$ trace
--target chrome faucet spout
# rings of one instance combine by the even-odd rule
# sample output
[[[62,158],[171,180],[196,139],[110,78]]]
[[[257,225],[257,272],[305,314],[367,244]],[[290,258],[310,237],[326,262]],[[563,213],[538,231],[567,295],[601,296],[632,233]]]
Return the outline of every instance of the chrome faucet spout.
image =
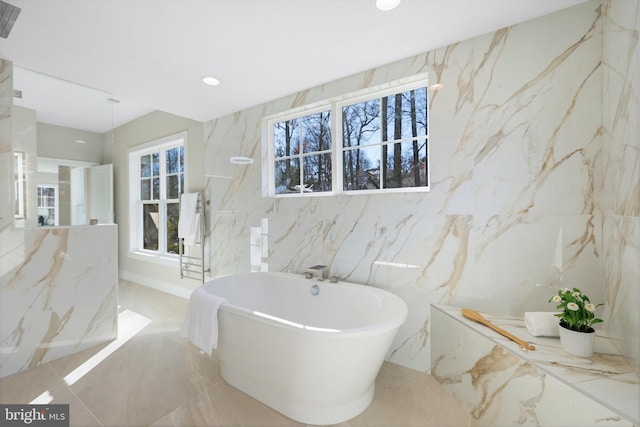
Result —
[[[314,276],[316,276],[316,277],[318,281],[322,281],[326,279],[328,267],[324,265],[314,265],[316,266],[309,267],[305,272],[305,277],[310,278]]]

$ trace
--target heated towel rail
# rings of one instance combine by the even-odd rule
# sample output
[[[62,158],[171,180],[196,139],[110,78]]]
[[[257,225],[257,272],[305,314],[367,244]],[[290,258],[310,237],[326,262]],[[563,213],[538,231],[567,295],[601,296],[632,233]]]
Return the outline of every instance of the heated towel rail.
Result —
[[[199,225],[195,241],[193,245],[185,245],[185,237],[179,237],[179,255],[180,279],[189,278],[199,280],[203,283],[205,282],[205,274],[211,270],[206,266],[205,249],[206,211],[206,207],[210,202],[204,198],[204,191],[197,192],[197,199],[195,215],[199,215]],[[183,214],[182,197],[180,199],[180,207],[179,211],[181,215]]]

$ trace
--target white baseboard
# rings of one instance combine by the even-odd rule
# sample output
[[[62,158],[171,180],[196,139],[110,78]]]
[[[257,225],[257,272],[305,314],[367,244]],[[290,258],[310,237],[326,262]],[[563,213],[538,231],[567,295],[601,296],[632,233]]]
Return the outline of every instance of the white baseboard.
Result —
[[[184,287],[162,281],[126,271],[120,270],[119,273],[119,277],[123,279],[163,292],[186,299],[189,299],[192,291],[201,285],[199,282],[187,279],[183,280],[189,280],[189,284],[193,286],[192,288]]]

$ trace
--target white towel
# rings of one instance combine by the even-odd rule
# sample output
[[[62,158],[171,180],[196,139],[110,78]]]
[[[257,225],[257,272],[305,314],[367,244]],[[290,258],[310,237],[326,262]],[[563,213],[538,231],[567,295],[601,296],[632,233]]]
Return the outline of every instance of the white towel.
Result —
[[[184,238],[184,244],[190,246],[194,245],[200,232],[200,215],[197,211],[198,193],[185,193],[181,195],[180,202],[180,214],[178,228],[178,238]]]
[[[559,332],[558,327],[560,319],[555,316],[556,312],[525,312],[524,317],[524,322],[529,333],[533,336],[559,337]]]
[[[223,298],[210,293],[201,287],[194,290],[191,294],[187,313],[182,330],[182,336],[187,338],[204,353],[211,355],[212,349],[217,348],[218,336],[218,326],[217,315],[219,307],[227,301]]]

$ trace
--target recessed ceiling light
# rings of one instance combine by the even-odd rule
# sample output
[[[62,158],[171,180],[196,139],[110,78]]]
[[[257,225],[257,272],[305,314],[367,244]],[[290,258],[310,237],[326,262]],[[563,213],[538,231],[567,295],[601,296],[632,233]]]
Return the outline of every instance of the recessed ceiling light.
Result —
[[[216,86],[220,84],[220,81],[216,78],[211,76],[207,76],[202,79],[202,80],[204,84],[211,86]]]
[[[401,0],[376,0],[376,6],[379,10],[383,11],[387,11],[391,10],[395,8],[400,4]]]
[[[74,141],[77,143],[84,144],[86,143],[86,141],[78,139]]]

